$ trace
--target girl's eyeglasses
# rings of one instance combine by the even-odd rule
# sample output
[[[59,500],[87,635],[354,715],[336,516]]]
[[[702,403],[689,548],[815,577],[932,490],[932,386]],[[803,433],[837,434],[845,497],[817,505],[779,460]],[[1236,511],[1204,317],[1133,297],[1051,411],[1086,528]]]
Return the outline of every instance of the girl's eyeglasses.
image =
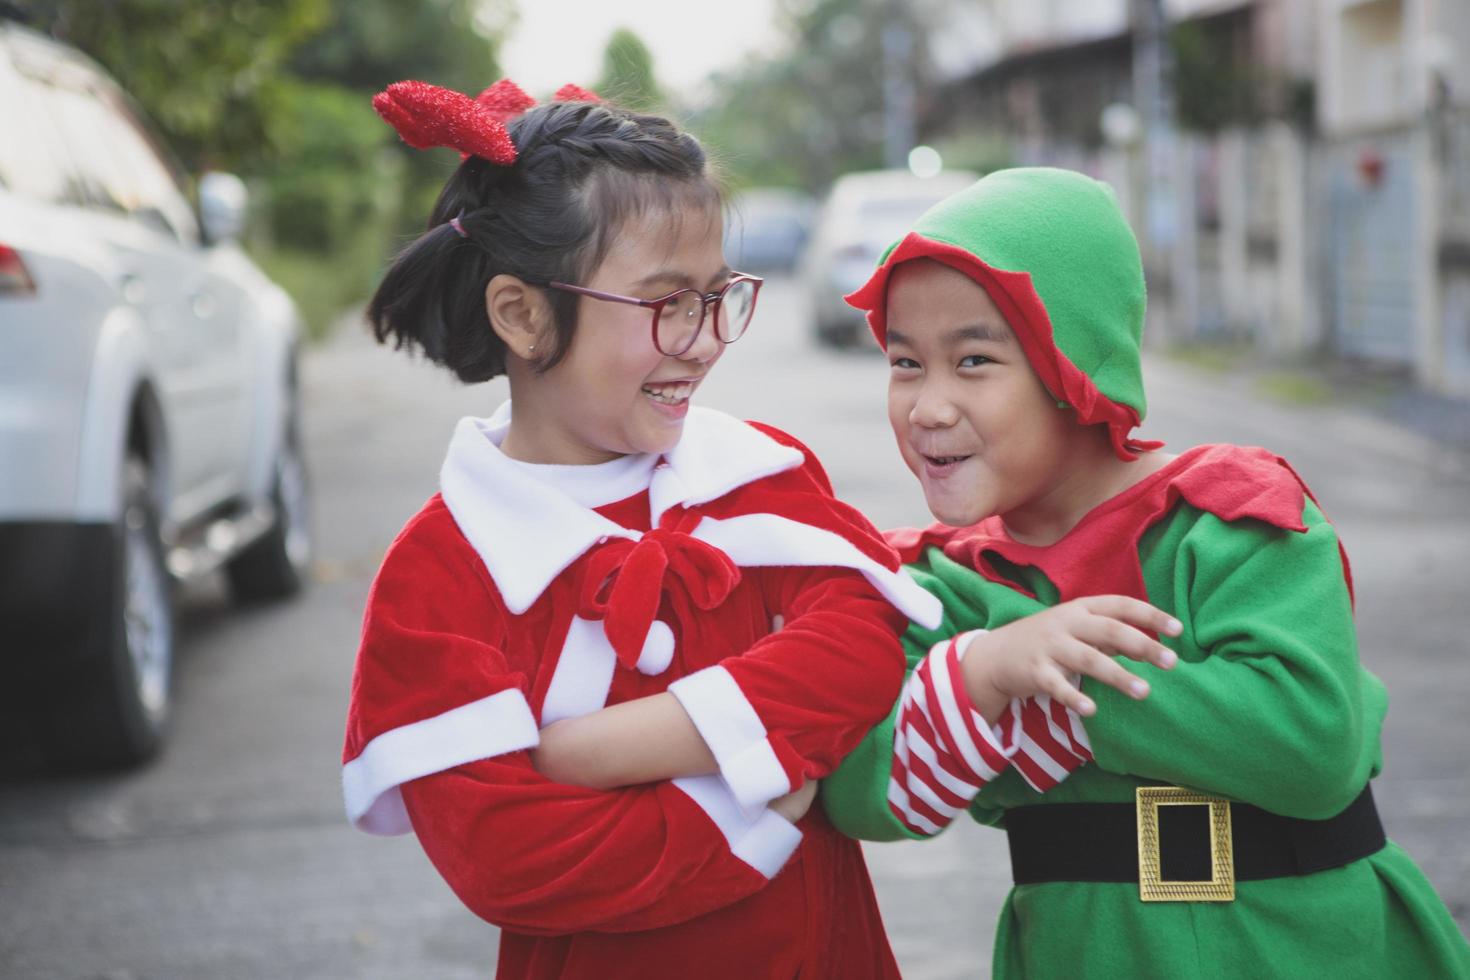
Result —
[[[548,287],[600,300],[638,305],[652,310],[652,338],[656,349],[666,356],[681,356],[693,346],[708,315],[713,310],[715,336],[724,344],[731,344],[744,333],[752,318],[758,293],[763,282],[762,278],[736,273],[720,291],[706,294],[687,287],[656,299],[644,299],[605,292],[555,281],[547,283]]]

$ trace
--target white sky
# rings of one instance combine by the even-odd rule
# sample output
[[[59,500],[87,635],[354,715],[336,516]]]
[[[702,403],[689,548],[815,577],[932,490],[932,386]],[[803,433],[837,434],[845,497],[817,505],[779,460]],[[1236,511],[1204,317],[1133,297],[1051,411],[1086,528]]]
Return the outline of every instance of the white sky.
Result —
[[[605,43],[614,31],[625,26],[639,36],[652,52],[659,84],[679,95],[682,101],[692,101],[709,71],[739,63],[747,53],[769,46],[775,37],[773,18],[774,0],[747,0],[740,4],[658,0],[519,0],[519,19],[499,53],[504,73],[537,98],[545,98],[567,81],[592,86],[600,74]]]

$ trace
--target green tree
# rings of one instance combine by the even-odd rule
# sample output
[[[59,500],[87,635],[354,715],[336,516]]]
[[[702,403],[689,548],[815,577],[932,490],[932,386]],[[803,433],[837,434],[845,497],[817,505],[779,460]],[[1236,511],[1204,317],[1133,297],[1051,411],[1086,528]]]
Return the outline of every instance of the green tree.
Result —
[[[331,15],[325,29],[296,51],[289,67],[302,79],[324,81],[372,93],[397,80],[419,79],[474,95],[500,77],[497,50],[499,39],[514,21],[514,7],[510,0],[418,0],[409,4],[398,0],[331,0]]]
[[[782,39],[775,44],[776,55],[754,55],[742,65],[715,75],[713,87],[719,94],[718,102],[693,116],[692,125],[720,159],[734,184],[795,185],[818,191],[842,172],[883,166],[882,26],[898,16],[912,19],[907,28],[917,38],[924,32],[911,7],[882,0],[784,0],[777,9]]]
[[[599,95],[622,106],[641,111],[651,111],[664,108],[666,100],[657,82],[651,52],[636,34],[626,29],[618,29],[611,35],[604,51],[601,77],[594,88]]]
[[[198,0],[184,3],[167,0],[33,0],[18,7],[31,24],[95,57],[143,107],[190,170],[223,167],[250,171],[264,164],[278,144],[286,95],[281,70],[294,50],[328,22],[328,0]]]

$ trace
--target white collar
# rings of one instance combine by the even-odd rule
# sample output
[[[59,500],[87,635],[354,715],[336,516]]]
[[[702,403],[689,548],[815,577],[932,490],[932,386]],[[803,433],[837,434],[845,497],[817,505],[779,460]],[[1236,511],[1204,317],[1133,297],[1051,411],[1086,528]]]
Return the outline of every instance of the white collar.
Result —
[[[465,417],[457,423],[441,473],[441,493],[459,528],[482,559],[511,613],[520,614],[531,606],[555,578],[595,544],[614,536],[637,540],[641,535],[601,516],[574,497],[589,498],[541,478],[537,467],[527,467],[506,457],[497,446],[509,424],[511,404],[508,400],[488,419]],[[691,407],[679,442],[653,470],[649,487],[652,526],[671,506],[706,504],[754,481],[801,466],[803,453],[784,445],[735,418],[709,408]],[[636,488],[611,499],[617,500],[637,492]]]
[[[552,486],[583,507],[596,508],[628,498],[649,488],[654,469],[660,459],[658,454],[629,454],[600,464],[565,465],[561,464],[533,464],[506,457],[507,461],[538,481]],[[485,435],[498,445],[501,441],[492,430]]]

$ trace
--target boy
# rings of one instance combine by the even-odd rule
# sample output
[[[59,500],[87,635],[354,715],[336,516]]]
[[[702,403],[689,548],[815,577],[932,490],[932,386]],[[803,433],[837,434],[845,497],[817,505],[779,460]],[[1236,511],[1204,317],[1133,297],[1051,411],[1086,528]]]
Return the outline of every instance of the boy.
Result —
[[[1139,354],[1145,294],[1137,246],[1107,186],[1067,170],[1019,169],[995,173],[927,212],[849,302],[864,311],[890,362],[889,421],[940,525],[892,536],[917,579],[945,603],[946,621],[935,631],[912,627],[904,640],[918,679],[962,656],[963,684],[909,683],[898,706],[822,787],[828,812],[840,830],[871,840],[929,837],[962,810],[1009,833],[1015,881],[998,926],[993,961],[995,977],[1470,977],[1470,949],[1424,876],[1382,832],[1367,783],[1379,770],[1385,690],[1357,661],[1348,566],[1332,527],[1286,462],[1262,449],[1205,445],[1171,457],[1129,437],[1145,411]],[[1033,612],[1037,642],[1059,642],[1043,625],[1076,601],[1107,592],[1143,599],[1182,621],[1182,633],[1164,639],[1179,657],[1177,671],[1137,668],[1153,685],[1145,701],[1090,680],[1049,679],[1052,698],[1027,707],[1053,723],[1027,729],[1007,771],[990,781],[931,720],[975,709],[992,723],[1005,699],[976,670],[994,635],[967,631],[1022,627]]]

